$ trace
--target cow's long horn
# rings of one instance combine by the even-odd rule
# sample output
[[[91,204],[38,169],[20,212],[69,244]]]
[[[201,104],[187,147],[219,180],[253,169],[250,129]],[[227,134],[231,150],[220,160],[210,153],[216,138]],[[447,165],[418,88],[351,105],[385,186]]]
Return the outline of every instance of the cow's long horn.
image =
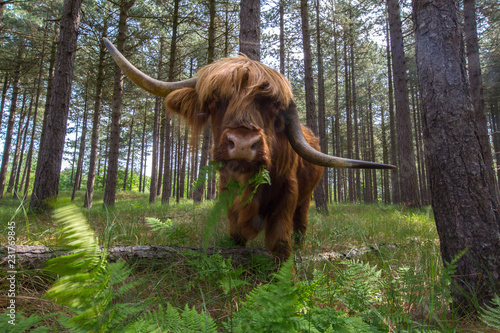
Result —
[[[126,59],[114,46],[107,38],[103,38],[105,45],[117,64],[122,70],[126,76],[130,78],[133,82],[141,88],[157,96],[166,97],[171,91],[187,87],[195,87],[197,80],[197,76],[186,80],[175,82],[166,82],[157,80],[150,77],[139,70]]]
[[[286,134],[291,145],[298,154],[307,161],[314,164],[325,167],[346,168],[382,169],[395,169],[397,166],[372,162],[348,159],[332,156],[322,153],[311,147],[304,137],[295,103],[292,100],[289,106],[284,112],[285,122],[285,128]]]

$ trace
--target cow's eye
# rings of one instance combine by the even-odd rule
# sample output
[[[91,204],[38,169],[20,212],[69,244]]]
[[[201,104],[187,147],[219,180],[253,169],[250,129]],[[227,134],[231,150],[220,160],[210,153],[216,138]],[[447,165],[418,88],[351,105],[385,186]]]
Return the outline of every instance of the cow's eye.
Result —
[[[281,107],[281,103],[278,101],[277,101],[273,103],[273,106],[277,109],[279,109]]]
[[[220,100],[221,99],[215,98],[214,99],[214,103],[215,107],[219,109],[222,105],[222,104]]]

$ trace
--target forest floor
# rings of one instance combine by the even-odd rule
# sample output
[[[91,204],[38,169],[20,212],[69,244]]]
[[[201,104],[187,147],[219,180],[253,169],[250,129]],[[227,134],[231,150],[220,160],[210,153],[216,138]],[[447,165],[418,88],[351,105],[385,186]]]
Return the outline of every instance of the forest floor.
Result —
[[[303,248],[294,252],[294,281],[299,284],[310,283],[319,273],[328,278],[330,290],[320,301],[315,294],[317,307],[332,306],[349,316],[361,316],[366,320],[375,313],[382,331],[393,332],[407,331],[444,332],[498,332],[476,319],[456,317],[449,308],[449,272],[444,269],[439,250],[439,243],[431,207],[416,209],[393,205],[337,204],[329,205],[329,215],[319,215],[313,205],[310,210],[309,225]],[[234,312],[245,305],[248,294],[259,286],[274,283],[276,267],[268,258],[256,258],[242,267],[225,259],[203,260],[195,255],[174,257],[169,263],[150,262],[138,262],[132,265],[132,273],[128,279],[139,283],[130,292],[122,296],[120,301],[133,303],[153,299],[152,309],[158,304],[170,304],[178,308],[188,307],[207,312],[216,323],[227,322]],[[233,246],[226,233],[227,224],[223,218],[208,231],[209,217],[215,206],[214,201],[195,205],[190,199],[163,205],[159,202],[149,205],[147,195],[131,192],[119,192],[116,206],[107,210],[102,204],[102,193],[96,193],[93,210],[81,209],[102,246],[133,245],[155,245],[189,247],[201,247],[205,238],[208,246],[220,247]],[[16,199],[4,198],[0,209],[0,245],[8,244],[8,223],[15,220],[16,232],[16,245],[42,245],[51,247],[60,245],[59,226],[51,214],[35,216],[25,211],[25,206]],[[41,269],[20,271],[17,275],[17,308],[25,317],[31,314],[45,315],[56,312],[68,312],[67,308],[46,299],[44,295],[54,282],[54,276]],[[337,253],[342,255],[320,260],[303,260],[321,253]],[[263,234],[248,244],[249,247],[264,248]],[[83,191],[73,203],[78,207],[83,206]],[[228,273],[238,282],[226,287]],[[1,294],[0,304],[7,304],[7,295]],[[2,278],[0,290],[6,290],[7,281]],[[58,325],[52,319],[46,319],[50,325]],[[350,281],[358,281],[359,284],[349,285]],[[221,324],[219,331],[228,331]],[[69,194],[63,193],[60,197],[64,198]]]

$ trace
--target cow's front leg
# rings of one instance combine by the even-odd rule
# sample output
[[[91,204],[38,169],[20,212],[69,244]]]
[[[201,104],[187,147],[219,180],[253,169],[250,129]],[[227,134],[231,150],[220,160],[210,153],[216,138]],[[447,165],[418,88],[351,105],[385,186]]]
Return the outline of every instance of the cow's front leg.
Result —
[[[235,242],[237,244],[244,247],[248,241],[254,239],[263,228],[263,223],[258,215],[259,205],[257,201],[253,200],[243,207],[238,197],[228,210],[229,230],[229,235]]]
[[[283,261],[287,259],[291,254],[291,235],[293,227],[293,216],[297,202],[298,191],[297,190],[297,182],[291,178],[282,188],[280,193],[280,197],[276,199],[275,204],[271,207],[271,211],[268,213],[265,225],[265,240],[266,246],[277,259]]]

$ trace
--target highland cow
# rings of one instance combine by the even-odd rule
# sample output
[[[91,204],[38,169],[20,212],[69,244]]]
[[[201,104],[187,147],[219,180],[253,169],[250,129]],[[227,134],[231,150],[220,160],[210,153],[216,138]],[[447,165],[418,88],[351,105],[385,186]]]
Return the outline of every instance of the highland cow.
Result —
[[[221,163],[219,189],[223,192],[231,178],[245,184],[263,165],[269,172],[271,183],[259,186],[254,196],[248,200],[254,189],[250,185],[241,196],[236,197],[228,209],[229,235],[238,244],[243,246],[258,235],[260,231],[265,230],[265,245],[276,258],[283,260],[291,255],[293,234],[295,245],[300,246],[308,225],[308,213],[313,191],[322,177],[323,167],[352,168],[395,168],[390,165],[340,158],[321,153],[317,139],[311,130],[300,124],[290,85],[284,76],[273,69],[243,56],[224,59],[201,68],[195,77],[179,82],[165,82],[156,80],[141,72],[132,65],[105,39],[106,46],[119,66],[128,77],[140,87],[158,96],[166,97],[167,110],[184,118],[196,138],[210,121],[214,145],[212,149],[213,159]]]

